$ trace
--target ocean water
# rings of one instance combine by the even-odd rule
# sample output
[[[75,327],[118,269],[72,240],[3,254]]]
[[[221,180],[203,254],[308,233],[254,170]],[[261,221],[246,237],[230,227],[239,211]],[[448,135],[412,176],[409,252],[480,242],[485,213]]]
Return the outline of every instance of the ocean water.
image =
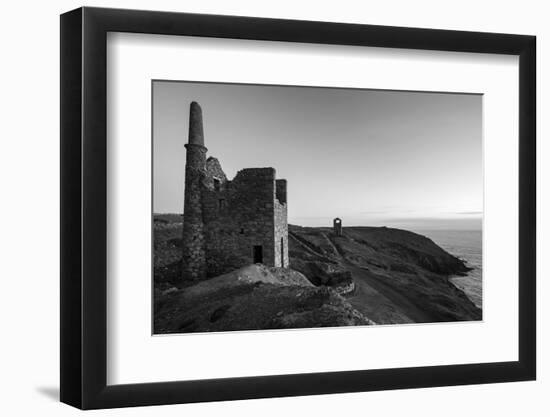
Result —
[[[428,237],[445,250],[453,255],[466,261],[466,265],[474,269],[464,277],[457,276],[450,279],[458,288],[462,289],[474,304],[482,309],[482,230],[418,230],[416,232]]]

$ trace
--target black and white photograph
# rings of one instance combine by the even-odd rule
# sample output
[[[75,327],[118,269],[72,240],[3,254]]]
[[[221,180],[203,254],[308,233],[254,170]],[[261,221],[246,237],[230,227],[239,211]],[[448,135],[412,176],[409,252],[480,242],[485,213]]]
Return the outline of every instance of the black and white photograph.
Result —
[[[152,236],[153,334],[166,334],[354,326],[398,325],[478,321],[483,319],[483,260],[482,243],[483,203],[483,167],[482,94],[195,82],[180,80],[152,80]]]
[[[3,74],[2,247],[2,396],[0,415],[7,416],[89,416],[174,417],[334,417],[341,414],[392,417],[548,417],[550,362],[543,357],[550,348],[550,261],[550,185],[550,125],[540,102],[550,104],[550,26],[544,1],[467,0],[454,4],[433,0],[374,2],[207,0],[196,1],[104,0],[29,1],[3,3]]]

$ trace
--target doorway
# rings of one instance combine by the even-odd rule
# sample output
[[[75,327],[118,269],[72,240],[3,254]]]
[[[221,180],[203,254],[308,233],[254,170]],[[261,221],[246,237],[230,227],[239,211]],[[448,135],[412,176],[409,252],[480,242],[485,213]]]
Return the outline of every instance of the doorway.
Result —
[[[253,248],[253,257],[254,263],[263,263],[263,249],[261,245],[255,245]]]

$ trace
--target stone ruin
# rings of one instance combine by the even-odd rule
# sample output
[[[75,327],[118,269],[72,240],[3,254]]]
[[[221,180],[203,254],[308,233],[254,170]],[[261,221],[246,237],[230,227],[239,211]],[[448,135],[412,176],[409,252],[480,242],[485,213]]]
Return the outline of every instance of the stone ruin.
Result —
[[[342,236],[342,221],[340,218],[337,218],[333,219],[333,226],[334,234],[337,236]]]
[[[268,266],[288,267],[287,182],[283,179],[276,179],[276,172],[274,168],[246,168],[239,171],[233,180],[228,180],[218,160],[211,156],[207,158],[207,149],[204,144],[202,109],[198,103],[192,102],[190,107],[189,136],[186,146],[185,184],[182,245],[183,279],[190,280],[198,280],[217,275],[254,263],[261,263]]]

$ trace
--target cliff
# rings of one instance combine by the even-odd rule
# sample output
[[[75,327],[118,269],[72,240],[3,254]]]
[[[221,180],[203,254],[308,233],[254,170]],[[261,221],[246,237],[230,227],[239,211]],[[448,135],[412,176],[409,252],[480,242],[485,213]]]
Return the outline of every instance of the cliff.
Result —
[[[335,236],[331,228],[312,228],[289,225],[289,256],[291,269],[271,268],[261,265],[250,265],[227,274],[197,283],[181,282],[181,215],[156,215],[154,231],[155,258],[154,263],[155,305],[154,321],[155,333],[170,333],[290,328],[326,327],[356,325],[481,320],[481,311],[464,294],[449,281],[449,276],[467,273],[469,269],[463,261],[446,252],[426,237],[407,231],[382,227],[346,227],[342,236]]]
[[[346,227],[342,236],[336,236],[330,228],[309,228],[289,225],[289,252],[292,268],[303,273],[313,282],[324,281],[331,285],[330,275],[318,273],[329,266],[334,270],[351,274],[355,285],[354,292],[346,299],[359,311],[379,324],[480,320],[482,315],[480,310],[468,299],[466,295],[449,281],[449,276],[465,274],[470,270],[463,261],[445,251],[428,238],[408,231],[383,227]]]

